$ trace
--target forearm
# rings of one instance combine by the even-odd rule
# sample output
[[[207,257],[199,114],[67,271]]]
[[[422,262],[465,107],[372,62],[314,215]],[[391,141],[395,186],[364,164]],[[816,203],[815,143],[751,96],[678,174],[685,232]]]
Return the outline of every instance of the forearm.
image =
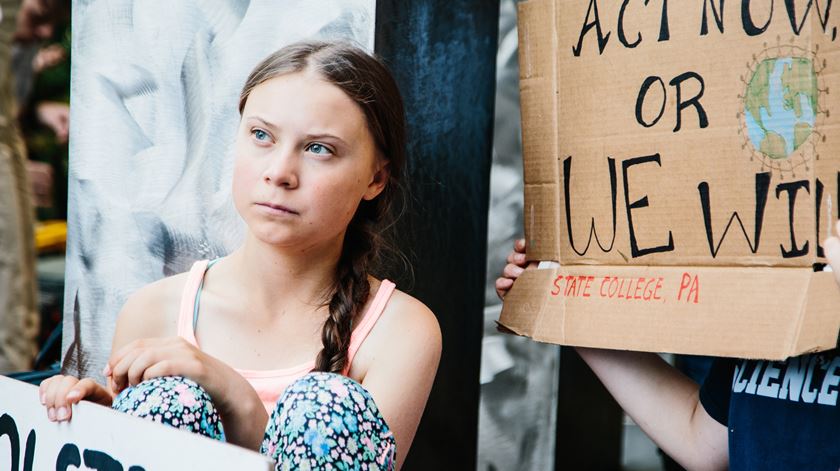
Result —
[[[226,441],[253,450],[258,450],[261,443],[268,420],[268,415],[258,395],[251,385],[233,369],[223,364],[210,373],[205,388],[210,395],[218,412],[224,428]]]
[[[721,449],[721,442],[725,443],[725,428],[721,426],[710,429],[698,424],[698,414],[705,414],[699,402],[699,388],[697,384],[669,365],[656,354],[650,353],[583,348],[577,348],[578,352],[629,416],[668,454],[689,469],[724,469],[728,460],[728,448]]]
[[[224,428],[226,440],[231,443],[253,450],[258,450],[263,439],[268,419],[268,414],[254,391],[253,398],[241,401],[236,407],[222,407],[218,409]]]

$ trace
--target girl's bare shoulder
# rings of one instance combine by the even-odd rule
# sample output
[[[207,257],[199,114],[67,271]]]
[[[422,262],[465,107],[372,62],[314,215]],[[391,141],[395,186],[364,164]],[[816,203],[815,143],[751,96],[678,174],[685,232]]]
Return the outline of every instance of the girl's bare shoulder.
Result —
[[[372,333],[384,341],[389,351],[404,350],[409,354],[421,354],[435,360],[439,357],[442,342],[439,324],[435,315],[425,304],[407,293],[395,289],[386,306]]]
[[[173,336],[177,334],[177,325],[183,291],[189,273],[182,273],[158,280],[139,289],[129,296],[120,312],[117,323],[116,341],[119,334],[136,338],[163,337]]]

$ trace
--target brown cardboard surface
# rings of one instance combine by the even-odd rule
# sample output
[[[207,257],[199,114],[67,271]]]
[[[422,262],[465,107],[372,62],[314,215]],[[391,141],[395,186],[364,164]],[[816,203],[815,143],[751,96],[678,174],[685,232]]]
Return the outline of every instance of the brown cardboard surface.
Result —
[[[840,321],[837,311],[840,304],[840,295],[831,273],[814,273],[808,268],[600,266],[574,266],[553,269],[527,270],[517,281],[506,297],[501,324],[515,333],[541,341],[566,345],[691,354],[710,354],[743,358],[781,359],[803,353],[831,348],[836,342]]]
[[[830,109],[831,91],[840,90],[840,48],[838,44],[838,13],[833,3],[796,0],[781,2],[694,0],[681,1],[531,0],[519,4],[520,73],[525,187],[525,229],[529,259],[558,261],[564,272],[595,275],[704,272],[706,302],[693,305],[645,303],[622,304],[613,299],[585,299],[545,296],[544,287],[548,271],[530,272],[517,281],[500,319],[501,325],[538,340],[601,347],[769,358],[836,346],[840,313],[838,289],[827,275],[813,273],[812,265],[823,261],[820,245],[840,212],[840,114]]]

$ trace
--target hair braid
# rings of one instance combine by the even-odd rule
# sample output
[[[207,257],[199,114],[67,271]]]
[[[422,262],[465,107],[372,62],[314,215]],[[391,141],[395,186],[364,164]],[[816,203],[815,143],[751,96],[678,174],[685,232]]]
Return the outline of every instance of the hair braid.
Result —
[[[329,313],[322,330],[322,340],[323,348],[317,357],[315,369],[321,371],[341,373],[347,364],[348,350],[355,321],[370,295],[370,286],[368,278],[368,266],[376,249],[372,242],[375,238],[370,236],[368,225],[361,221],[354,221],[348,228],[345,238],[343,251],[338,263],[336,280],[333,294],[328,304]]]

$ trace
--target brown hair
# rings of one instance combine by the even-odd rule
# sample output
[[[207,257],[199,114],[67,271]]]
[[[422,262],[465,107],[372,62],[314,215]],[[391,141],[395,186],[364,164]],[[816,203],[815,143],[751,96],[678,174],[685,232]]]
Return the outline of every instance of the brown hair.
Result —
[[[257,86],[272,78],[295,72],[312,71],[342,90],[359,105],[365,116],[368,128],[381,155],[388,163],[388,182],[380,195],[371,201],[362,201],[348,227],[336,271],[336,280],[327,303],[330,312],[322,331],[323,348],[317,357],[315,370],[341,373],[347,362],[348,348],[354,322],[370,295],[368,276],[374,262],[379,260],[382,250],[388,246],[382,234],[392,226],[395,218],[392,206],[401,198],[401,183],[406,163],[406,130],[403,102],[396,83],[390,72],[381,60],[350,44],[313,41],[305,41],[286,46],[267,57],[251,72],[240,95],[239,110],[241,115],[250,92]]]

